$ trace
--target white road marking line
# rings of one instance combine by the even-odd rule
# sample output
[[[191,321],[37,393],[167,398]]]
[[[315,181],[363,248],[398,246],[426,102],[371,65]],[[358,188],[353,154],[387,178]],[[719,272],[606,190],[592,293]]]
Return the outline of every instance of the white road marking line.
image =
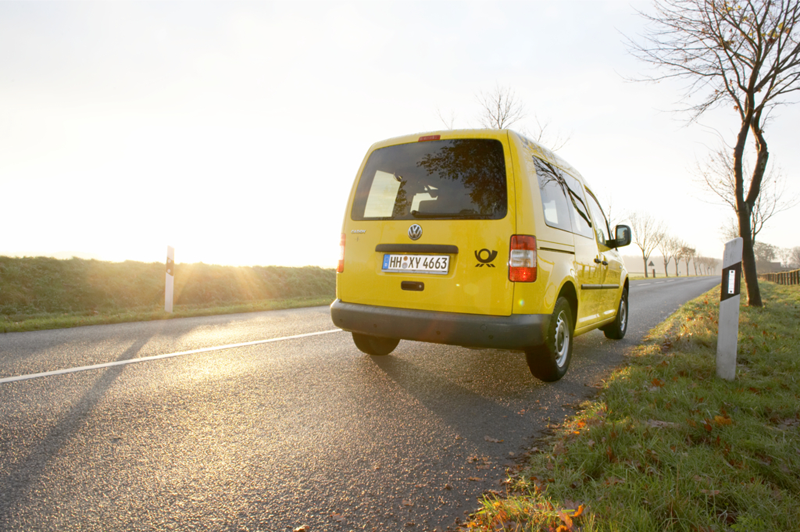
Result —
[[[194,354],[254,345],[276,342],[320,335],[338,332],[342,332],[341,328],[318,332],[308,333],[284,337],[233,344],[203,348],[192,350],[145,357],[111,362],[92,365],[38,373],[2,378],[0,378],[0,384],[9,383],[43,377],[68,374],[92,370],[126,365],[143,362],[158,360]]]

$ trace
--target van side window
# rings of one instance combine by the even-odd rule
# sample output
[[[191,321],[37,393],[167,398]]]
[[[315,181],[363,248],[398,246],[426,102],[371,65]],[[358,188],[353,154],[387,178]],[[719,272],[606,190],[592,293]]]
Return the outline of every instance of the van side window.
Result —
[[[570,209],[567,197],[567,186],[560,171],[551,164],[532,156],[538,179],[545,222],[549,226],[567,231],[572,231],[572,227],[569,213]]]
[[[562,172],[564,180],[567,185],[567,190],[572,208],[571,210],[572,218],[572,226],[575,233],[588,238],[594,238],[594,233],[586,202],[584,198],[582,187],[580,183],[577,179],[566,173]]]
[[[591,192],[587,190],[587,198],[594,222],[594,226],[595,233],[598,243],[605,245],[609,240],[608,224],[601,207]]]

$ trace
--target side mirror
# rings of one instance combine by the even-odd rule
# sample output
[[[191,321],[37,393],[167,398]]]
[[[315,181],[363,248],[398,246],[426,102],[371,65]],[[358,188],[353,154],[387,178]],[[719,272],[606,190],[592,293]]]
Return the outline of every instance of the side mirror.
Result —
[[[617,248],[629,245],[631,242],[631,235],[632,235],[630,227],[626,225],[617,225],[615,229],[615,239],[609,243],[609,247]]]

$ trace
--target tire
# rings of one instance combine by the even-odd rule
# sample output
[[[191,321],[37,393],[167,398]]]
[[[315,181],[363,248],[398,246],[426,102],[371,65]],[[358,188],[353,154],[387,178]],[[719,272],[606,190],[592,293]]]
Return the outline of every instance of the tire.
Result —
[[[352,335],[354,342],[359,350],[366,354],[378,356],[384,356],[390,354],[397,346],[400,340],[396,339],[379,337],[352,332]]]
[[[610,324],[601,328],[607,338],[618,340],[624,338],[627,330],[628,320],[628,289],[624,289],[620,298],[617,315],[614,321]]]
[[[546,382],[554,382],[560,380],[566,373],[571,359],[574,328],[571,308],[568,301],[563,297],[558,298],[547,332],[547,337],[543,345],[529,348],[525,350],[527,363],[532,374],[537,378]]]

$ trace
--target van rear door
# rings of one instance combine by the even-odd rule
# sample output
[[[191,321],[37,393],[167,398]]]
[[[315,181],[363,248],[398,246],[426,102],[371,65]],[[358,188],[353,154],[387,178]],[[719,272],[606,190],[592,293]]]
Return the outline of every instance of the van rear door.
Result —
[[[345,223],[345,270],[339,275],[338,296],[344,302],[410,309],[507,316],[511,314],[513,291],[507,268],[510,238],[515,229],[512,168],[506,132],[470,132],[407,139],[372,148],[354,191]]]

